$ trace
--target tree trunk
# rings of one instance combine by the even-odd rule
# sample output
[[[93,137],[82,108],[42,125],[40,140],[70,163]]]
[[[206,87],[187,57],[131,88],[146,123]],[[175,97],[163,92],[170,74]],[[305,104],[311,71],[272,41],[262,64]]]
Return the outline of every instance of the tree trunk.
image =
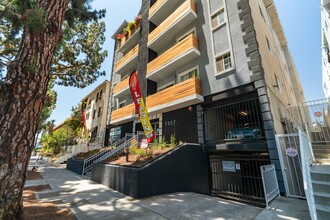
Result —
[[[0,86],[0,173],[0,219],[22,219],[23,214],[22,199],[22,193],[25,182],[27,168],[38,125],[38,116],[46,96],[47,85],[51,77],[50,70],[54,52],[57,43],[62,35],[61,30],[63,18],[68,5],[68,0],[39,0],[37,7],[42,8],[45,14],[46,25],[38,32],[33,32],[27,28],[23,29],[22,40],[18,52],[14,60],[7,67],[6,83]]]

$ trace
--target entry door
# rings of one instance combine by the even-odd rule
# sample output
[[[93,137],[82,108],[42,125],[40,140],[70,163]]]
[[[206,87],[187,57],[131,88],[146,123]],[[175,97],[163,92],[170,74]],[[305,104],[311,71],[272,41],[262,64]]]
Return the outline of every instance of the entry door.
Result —
[[[286,134],[276,135],[276,140],[278,152],[280,160],[283,177],[287,196],[301,198],[305,198],[305,194],[304,190],[302,170],[299,138],[298,132],[297,134]]]

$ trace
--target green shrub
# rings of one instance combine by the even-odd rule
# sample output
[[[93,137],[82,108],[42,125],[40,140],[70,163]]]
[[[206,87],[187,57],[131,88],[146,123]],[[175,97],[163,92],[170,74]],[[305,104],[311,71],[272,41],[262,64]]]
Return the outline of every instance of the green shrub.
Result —
[[[176,139],[174,134],[172,134],[170,138],[170,146],[169,144],[170,148],[174,148],[176,145]]]

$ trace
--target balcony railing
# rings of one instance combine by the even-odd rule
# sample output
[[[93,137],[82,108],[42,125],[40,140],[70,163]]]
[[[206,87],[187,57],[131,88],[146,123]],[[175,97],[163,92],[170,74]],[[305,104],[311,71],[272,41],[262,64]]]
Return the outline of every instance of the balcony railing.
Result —
[[[140,45],[136,45],[133,49],[126,54],[123,58],[118,61],[115,65],[116,72],[119,73],[123,72],[131,67],[131,66],[127,64],[131,64],[133,60],[137,59],[138,52],[139,46]]]
[[[177,109],[191,105],[199,103],[203,101],[201,80],[197,78],[192,78],[187,80],[156,93],[147,97],[146,101],[149,112],[163,112]]]
[[[132,47],[138,43],[139,35],[139,31],[140,25],[139,23],[131,30],[120,40],[118,40],[118,44],[119,48],[118,49],[120,52],[125,50],[130,47]]]
[[[116,124],[114,123],[121,122],[130,121],[133,117],[135,114],[135,107],[133,103],[118,109],[114,111],[112,111],[111,116],[111,124]]]
[[[169,0],[157,0],[152,6],[149,11],[149,17],[152,17],[155,13],[158,9],[159,10],[162,5],[167,1]]]
[[[130,94],[125,91],[129,90],[129,77],[127,77],[127,78],[115,85],[113,90],[113,94],[115,98],[118,98],[118,95],[122,93],[128,94]]]
[[[173,110],[181,108],[203,102],[202,87],[201,80],[197,78],[192,78],[170,87],[147,97],[146,102],[149,113],[164,112]],[[116,110],[111,113],[111,124],[120,124],[132,120],[135,115],[134,105],[132,104]]]
[[[147,69],[147,78],[151,79],[158,82],[158,78],[162,79],[167,76],[163,74],[169,74],[172,72],[169,69],[173,70],[187,63],[200,55],[198,50],[198,46],[199,46],[197,37],[192,34],[181,41],[172,47],[155,59],[148,64]]]
[[[187,0],[168,17],[154,30],[149,34],[148,41],[148,47],[156,51],[157,51],[162,44],[161,42],[165,41],[174,37],[179,32],[180,32],[182,27],[186,27],[188,25],[197,18],[195,1],[193,0]]]

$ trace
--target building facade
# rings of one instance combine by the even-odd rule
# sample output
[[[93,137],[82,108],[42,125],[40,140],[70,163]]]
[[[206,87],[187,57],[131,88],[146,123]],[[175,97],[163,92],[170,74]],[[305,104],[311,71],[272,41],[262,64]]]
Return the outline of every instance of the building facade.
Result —
[[[330,1],[328,0],[321,0],[321,28],[322,36],[321,34],[322,40],[322,78],[324,94],[325,94],[326,98],[330,98],[330,52],[329,50],[330,32],[329,28],[330,24]]]
[[[267,0],[151,0],[147,15],[147,24],[142,23],[135,26],[132,33],[123,33],[122,29],[130,23],[125,21],[113,36],[115,40],[114,66],[112,74],[112,82],[110,98],[112,102],[108,123],[109,142],[115,141],[126,134],[143,130],[135,111],[128,84],[129,75],[135,70],[139,70],[139,78],[152,124],[156,132],[167,140],[174,134],[177,141],[202,144],[209,157],[210,164],[211,194],[216,195],[249,200],[263,196],[258,191],[261,185],[253,180],[253,175],[260,172],[260,165],[275,164],[278,176],[280,188],[284,193],[284,187],[275,139],[275,133],[286,133],[279,109],[305,102],[302,89],[273,1]],[[141,71],[140,65],[144,60],[147,64],[145,71]],[[146,46],[140,43],[146,40]],[[142,5],[141,12],[146,9]]]
[[[102,83],[90,93],[82,99],[82,103],[84,111],[86,122],[86,128],[88,131],[88,136],[90,145],[96,145],[103,146],[104,142],[106,127],[106,123],[108,104],[109,100],[110,88],[110,81],[106,80]]]

